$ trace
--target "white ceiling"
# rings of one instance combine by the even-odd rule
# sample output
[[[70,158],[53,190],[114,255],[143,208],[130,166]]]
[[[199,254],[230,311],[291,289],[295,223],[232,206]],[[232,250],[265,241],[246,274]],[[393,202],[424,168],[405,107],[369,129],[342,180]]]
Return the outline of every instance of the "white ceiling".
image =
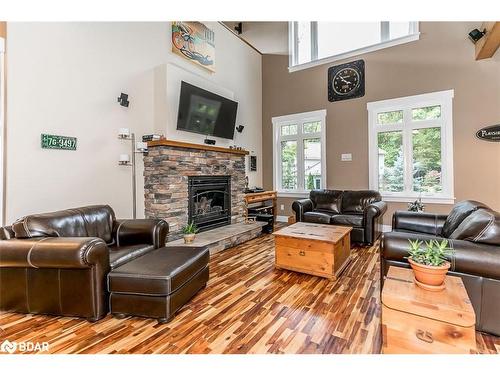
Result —
[[[242,33],[238,36],[263,54],[267,54],[288,55],[288,22],[242,22]],[[225,21],[224,24],[234,31],[234,26],[239,22],[231,21]]]

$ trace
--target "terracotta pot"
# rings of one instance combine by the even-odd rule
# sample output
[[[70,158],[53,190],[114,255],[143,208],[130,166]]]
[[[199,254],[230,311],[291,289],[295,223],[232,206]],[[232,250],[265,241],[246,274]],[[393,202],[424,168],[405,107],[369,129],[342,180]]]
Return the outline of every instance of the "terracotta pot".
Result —
[[[415,278],[419,283],[416,285],[423,287],[428,290],[442,290],[444,287],[444,283],[445,277],[450,267],[450,263],[448,262],[441,266],[429,266],[414,262],[410,257],[408,260],[414,272]],[[425,286],[429,286],[431,288],[425,288]]]
[[[195,238],[195,234],[185,234],[183,238],[184,238],[184,242],[187,244],[188,244],[193,242]]]

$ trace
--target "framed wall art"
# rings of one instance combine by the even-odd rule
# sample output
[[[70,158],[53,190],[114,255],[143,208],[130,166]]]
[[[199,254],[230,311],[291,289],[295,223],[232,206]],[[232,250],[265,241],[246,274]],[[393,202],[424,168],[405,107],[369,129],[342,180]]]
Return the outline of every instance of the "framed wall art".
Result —
[[[172,22],[172,52],[194,63],[207,69],[212,72],[215,72],[215,32],[209,28],[204,24],[200,22],[178,22]]]

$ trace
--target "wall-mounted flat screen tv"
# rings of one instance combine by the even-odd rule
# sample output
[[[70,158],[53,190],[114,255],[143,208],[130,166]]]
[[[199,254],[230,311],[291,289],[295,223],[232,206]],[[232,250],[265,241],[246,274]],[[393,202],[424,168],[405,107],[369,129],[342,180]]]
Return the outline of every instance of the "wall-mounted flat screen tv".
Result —
[[[177,125],[177,129],[180,130],[229,139],[233,139],[234,135],[235,125],[238,103],[234,101],[182,81],[181,86]]]

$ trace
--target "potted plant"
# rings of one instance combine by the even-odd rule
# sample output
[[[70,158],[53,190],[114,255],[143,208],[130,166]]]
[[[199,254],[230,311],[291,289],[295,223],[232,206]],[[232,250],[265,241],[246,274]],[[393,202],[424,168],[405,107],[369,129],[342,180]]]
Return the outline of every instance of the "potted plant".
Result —
[[[198,229],[195,223],[191,222],[182,229],[184,241],[187,244],[191,243],[194,241],[196,234],[198,231]]]
[[[450,266],[448,259],[453,253],[452,249],[448,247],[448,241],[445,239],[441,241],[435,240],[426,241],[424,247],[422,241],[416,240],[415,241],[409,240],[409,252],[408,260],[414,272],[416,285],[424,289],[434,291],[439,291],[445,288],[444,280]]]
[[[422,203],[421,198],[419,198],[413,202],[408,203],[408,211],[415,212],[423,212],[425,209],[425,205]]]

